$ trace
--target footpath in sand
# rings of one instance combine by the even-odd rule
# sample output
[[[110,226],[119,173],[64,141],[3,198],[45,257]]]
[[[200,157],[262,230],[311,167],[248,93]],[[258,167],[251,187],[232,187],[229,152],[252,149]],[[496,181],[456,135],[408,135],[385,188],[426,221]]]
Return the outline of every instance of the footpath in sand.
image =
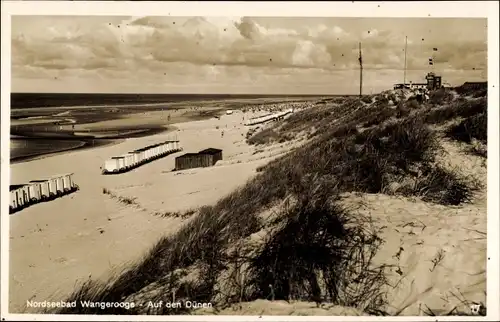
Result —
[[[58,174],[74,172],[74,179],[81,189],[77,192],[49,202],[36,204],[10,216],[9,312],[13,313],[26,312],[39,312],[37,308],[26,308],[27,301],[62,300],[80,284],[90,278],[105,279],[127,267],[130,262],[139,260],[160,237],[176,232],[186,219],[171,217],[164,218],[155,214],[193,209],[200,206],[212,204],[244,183],[256,173],[255,169],[287,149],[289,145],[283,145],[282,151],[276,147],[272,150],[254,154],[254,148],[245,144],[245,135],[248,129],[241,123],[257,114],[235,111],[234,115],[225,115],[207,120],[174,124],[176,131],[147,137],[129,139],[116,145],[71,152],[11,165],[11,185]],[[102,175],[100,167],[107,158],[174,137],[179,139],[184,150],[122,174],[106,176]],[[195,152],[210,147],[223,149],[223,160],[214,167],[173,172],[175,157],[188,152]],[[126,205],[102,192],[104,188],[116,196],[135,198],[135,204]]]

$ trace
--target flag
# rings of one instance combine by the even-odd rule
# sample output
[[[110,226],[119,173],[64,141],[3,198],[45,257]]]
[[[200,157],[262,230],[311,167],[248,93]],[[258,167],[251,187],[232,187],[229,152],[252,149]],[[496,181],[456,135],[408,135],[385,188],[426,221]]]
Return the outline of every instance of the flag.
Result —
[[[437,51],[439,50],[435,47],[434,46],[433,51]]]
[[[360,64],[361,66],[362,64],[362,58],[360,55],[358,59]]]

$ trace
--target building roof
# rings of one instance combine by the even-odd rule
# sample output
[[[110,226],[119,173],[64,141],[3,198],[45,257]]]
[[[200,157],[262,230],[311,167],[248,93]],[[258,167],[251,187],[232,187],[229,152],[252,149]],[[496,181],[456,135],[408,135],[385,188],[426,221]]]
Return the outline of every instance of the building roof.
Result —
[[[182,155],[177,157],[176,158],[176,159],[186,157],[194,156],[198,156],[200,154],[198,153],[186,153]]]
[[[212,155],[223,151],[220,149],[212,148],[208,148],[203,150],[202,150],[197,153],[202,154],[212,154]]]
[[[25,184],[18,184],[14,185],[10,185],[9,187],[9,191],[12,191],[20,188],[25,186]]]
[[[472,85],[470,84],[477,85],[486,85],[487,83],[487,81],[482,81],[480,82],[465,82],[464,85]]]

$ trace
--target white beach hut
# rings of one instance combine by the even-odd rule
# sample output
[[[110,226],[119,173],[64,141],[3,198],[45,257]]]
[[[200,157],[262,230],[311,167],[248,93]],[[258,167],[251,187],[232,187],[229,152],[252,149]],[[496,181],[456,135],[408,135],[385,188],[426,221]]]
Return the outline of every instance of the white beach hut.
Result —
[[[139,164],[140,156],[140,152],[136,151],[132,151],[128,153],[131,155],[132,155],[132,166],[137,166],[135,165]]]
[[[48,180],[33,180],[29,182],[31,183],[35,183],[39,184],[40,188],[41,195],[41,199],[45,199],[50,197],[50,184]]]
[[[25,203],[24,197],[23,195],[23,191],[22,187],[18,188],[17,187],[16,192],[17,206],[18,208],[23,206]]]
[[[28,186],[29,196],[31,202],[37,202],[41,200],[41,187],[40,183],[34,183],[30,182],[27,186]]]
[[[109,173],[113,172],[117,172],[119,170],[119,166],[118,159],[113,157],[113,158],[106,160],[104,166],[104,171]]]
[[[10,199],[9,208],[12,210],[16,210],[21,207],[25,204],[23,195],[23,191],[22,189],[23,185],[15,185],[10,187]]]
[[[29,204],[31,201],[29,187],[29,185],[23,185],[22,188],[20,188],[22,192],[22,196],[25,205]]]
[[[49,180],[48,178],[49,186],[49,194],[50,196],[54,196],[57,195],[57,178],[50,178]]]
[[[65,192],[64,187],[64,179],[62,175],[55,175],[57,176],[52,177],[56,179],[56,185],[57,193],[59,194],[63,194]]]
[[[117,159],[118,163],[118,170],[120,171],[124,169],[125,167],[125,161],[123,156],[119,156],[117,157],[112,157],[116,159]]]
[[[14,190],[10,190],[9,207],[10,211],[18,209],[17,208],[17,191],[15,188]]]
[[[74,188],[74,184],[72,176],[73,176],[73,173],[70,173],[62,175],[63,181],[63,185],[64,191],[69,191],[73,189]]]
[[[140,150],[139,152],[140,154],[140,162],[142,163],[146,161],[146,152],[144,150]]]
[[[129,154],[124,154],[126,155],[122,155],[121,158],[123,158],[123,169],[128,169],[132,164],[131,159],[131,155]]]
[[[128,166],[129,168],[134,166],[135,164],[134,160],[135,160],[134,154],[130,153],[128,153],[127,156],[128,162]]]

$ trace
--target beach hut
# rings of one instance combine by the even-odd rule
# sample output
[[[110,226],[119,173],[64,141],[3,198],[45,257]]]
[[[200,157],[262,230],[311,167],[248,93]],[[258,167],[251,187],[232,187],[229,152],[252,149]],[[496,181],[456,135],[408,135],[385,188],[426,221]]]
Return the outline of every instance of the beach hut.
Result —
[[[33,180],[29,182],[31,183],[35,183],[39,184],[40,188],[41,196],[41,200],[46,199],[50,197],[50,184],[48,180]]]
[[[14,205],[16,210],[24,206],[26,203],[25,193],[24,188],[25,184],[20,184],[18,185],[14,185],[10,186],[11,194],[11,198],[16,200],[12,201],[13,207]]]
[[[132,166],[135,166],[139,164],[140,158],[140,152],[136,151],[129,152],[130,155],[132,155]]]
[[[146,161],[146,154],[144,150],[142,149],[138,149],[140,150],[136,150],[136,152],[139,152],[140,158],[139,156],[140,162],[141,164]]]
[[[181,170],[199,167],[201,167],[201,164],[200,159],[198,153],[186,153],[176,158],[175,159],[175,170]]]
[[[25,184],[23,184],[21,188],[18,188],[21,190],[22,200],[23,198],[23,203],[24,205],[28,205],[30,202],[29,186]]]
[[[9,211],[11,211],[11,212],[17,209],[17,190],[11,188],[10,192],[9,205]]]
[[[41,185],[38,183],[33,183],[31,182],[27,185],[28,187],[30,202],[35,203],[33,202],[37,202],[41,200]]]
[[[123,156],[119,156],[117,157],[112,157],[116,159],[117,159],[118,165],[118,170],[120,171],[124,170],[125,166],[125,161]]]
[[[10,209],[12,210],[16,210],[20,208],[24,205],[24,200],[22,190],[23,185],[11,185],[9,191],[10,189]]]
[[[126,169],[130,168],[132,166],[133,162],[133,155],[129,154],[126,154],[121,156],[123,159],[123,168]]]
[[[23,207],[25,204],[25,200],[23,192],[22,186],[16,190],[16,195],[18,208],[21,207]]]
[[[222,150],[218,149],[210,148],[201,151],[197,153],[187,153],[176,158],[175,161],[175,169],[180,170],[201,167],[209,167],[215,165],[217,161],[222,160]]]
[[[54,196],[57,195],[57,178],[50,178],[49,180],[48,178],[49,186],[49,194],[50,196]]]
[[[113,158],[106,160],[104,166],[104,171],[109,173],[113,172],[117,172],[119,170],[119,166],[118,159],[113,157]]]
[[[209,166],[215,165],[217,161],[222,160],[222,151],[221,149],[209,148],[199,152],[200,155],[204,155],[202,156],[207,160],[206,163],[210,165]]]
[[[165,146],[166,152],[169,153],[173,150],[172,145],[173,144],[169,141],[166,141],[164,142]]]
[[[63,176],[59,175],[52,177],[55,178],[56,182],[56,188],[57,194],[63,194],[65,192],[64,189],[64,181]]]
[[[70,191],[74,188],[74,182],[72,178],[73,174],[74,173],[70,173],[66,174],[63,174],[61,177],[63,181],[63,188],[65,192]]]

